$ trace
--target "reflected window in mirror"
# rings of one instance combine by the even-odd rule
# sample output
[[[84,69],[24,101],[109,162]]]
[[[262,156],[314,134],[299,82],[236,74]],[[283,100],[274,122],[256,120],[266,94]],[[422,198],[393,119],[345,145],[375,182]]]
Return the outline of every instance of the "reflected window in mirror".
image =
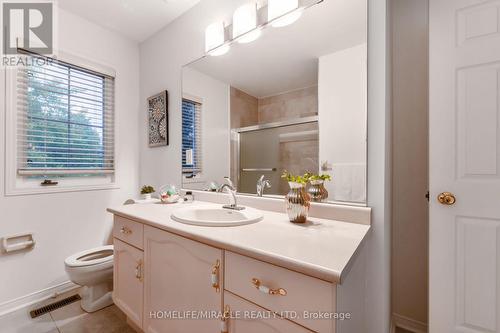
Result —
[[[192,100],[184,98],[182,102],[182,171],[186,178],[193,177],[202,172],[201,128],[201,120],[202,104]]]

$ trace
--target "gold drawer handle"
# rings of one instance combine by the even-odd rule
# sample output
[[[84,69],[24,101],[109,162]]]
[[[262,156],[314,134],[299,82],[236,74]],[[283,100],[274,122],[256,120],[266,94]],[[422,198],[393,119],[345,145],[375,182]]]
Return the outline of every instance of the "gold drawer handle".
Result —
[[[143,264],[142,260],[139,260],[135,270],[136,276],[137,279],[142,282],[143,280]]]
[[[220,266],[220,260],[217,260],[215,265],[212,267],[211,276],[211,280],[212,286],[218,293],[220,290]]]
[[[272,289],[263,285],[259,279],[253,278],[252,280],[252,284],[260,291],[266,294],[273,295],[285,296],[287,295],[287,291],[285,289],[281,288],[276,289]]]
[[[231,313],[229,305],[226,305],[224,309],[223,315],[221,319],[221,333],[228,333],[228,320],[230,319],[231,315]]]
[[[120,230],[121,233],[127,235],[128,235],[132,234],[132,230],[125,226],[122,226],[122,228]]]

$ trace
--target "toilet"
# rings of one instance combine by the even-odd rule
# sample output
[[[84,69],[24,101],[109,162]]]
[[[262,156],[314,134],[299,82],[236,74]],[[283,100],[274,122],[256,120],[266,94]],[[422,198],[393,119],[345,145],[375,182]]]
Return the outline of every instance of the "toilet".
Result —
[[[87,312],[94,312],[113,304],[112,298],[113,280],[113,245],[108,245],[95,248],[80,252],[68,257],[65,261],[65,269],[71,281],[76,284],[83,286],[81,293],[80,291],[82,309]]]

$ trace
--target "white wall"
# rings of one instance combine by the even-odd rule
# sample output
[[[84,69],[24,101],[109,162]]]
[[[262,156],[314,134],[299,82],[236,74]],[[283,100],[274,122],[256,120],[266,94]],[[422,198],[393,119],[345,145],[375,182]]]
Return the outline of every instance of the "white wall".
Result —
[[[109,190],[10,197],[4,196],[5,145],[4,141],[5,115],[5,72],[1,71],[0,89],[2,102],[0,116],[1,127],[0,144],[0,187],[2,191],[0,198],[0,237],[23,232],[34,232],[37,243],[33,251],[7,255],[0,255],[0,311],[29,299],[22,299],[12,303],[16,299],[65,282],[67,278],[64,268],[64,259],[70,255],[82,250],[108,243],[109,239],[112,217],[105,211],[107,207],[120,204],[138,191],[139,165],[138,118],[139,102],[139,50],[137,44],[63,10],[59,10],[58,49],[116,69],[116,138],[118,142],[117,157],[117,183],[120,188],[116,190]]]
[[[419,328],[423,331],[427,331],[428,313],[428,240],[429,204],[425,196],[429,187],[428,176],[428,0],[391,0],[392,27],[393,101],[393,132],[392,145],[393,153],[392,240],[392,309],[394,322],[404,327],[408,325]]]
[[[230,105],[230,86],[224,83],[191,68],[184,68],[182,81],[183,87],[183,94],[187,94],[193,96],[202,100],[201,121],[202,127],[201,131],[202,143],[202,173],[193,180],[183,179],[183,188],[200,189],[205,189],[207,182],[215,181],[222,185],[225,176],[230,176],[230,162],[229,158],[230,144],[230,138],[229,125],[230,119],[229,115]]]
[[[368,236],[361,255],[366,256],[366,272],[363,283],[351,289],[353,297],[358,297],[358,311],[366,313],[362,318],[364,322],[356,327],[364,327],[364,330],[355,332],[385,333],[389,332],[390,310],[390,146],[390,129],[388,79],[387,52],[387,23],[386,0],[369,0],[369,60],[368,125],[369,129],[368,160],[368,205],[373,208],[372,230]],[[204,0],[195,7],[151,38],[141,44],[141,99],[144,109],[146,98],[164,89],[170,91],[170,127],[171,143],[169,147],[141,150],[141,166],[140,175],[141,183],[160,184],[170,182],[181,184],[181,103],[181,66],[202,56],[204,51],[204,29],[210,23],[230,17],[234,10],[247,0]],[[142,147],[147,139],[145,128],[140,134]],[[145,113],[140,122],[146,123]]]
[[[141,149],[140,182],[158,186],[169,183],[180,185],[182,181],[181,170],[181,146],[182,142],[181,133],[181,95],[182,66],[204,55],[204,31],[206,26],[218,20],[228,20],[236,8],[240,5],[247,2],[246,0],[204,0],[152,37],[140,45],[140,73],[141,77],[140,92],[142,108],[145,108],[146,99],[162,90],[168,90],[170,98],[169,107],[169,124],[170,145],[166,147]],[[147,128],[145,125],[140,133],[141,147],[147,140]],[[146,114],[143,114],[140,123],[146,125]]]
[[[341,201],[366,202],[366,168],[367,148],[366,144],[367,130],[366,126],[367,116],[367,44],[362,44],[351,48],[320,57],[319,62],[318,97],[320,138],[319,155],[320,165],[326,162],[332,164],[332,170],[333,182],[327,182],[326,186],[332,200]]]

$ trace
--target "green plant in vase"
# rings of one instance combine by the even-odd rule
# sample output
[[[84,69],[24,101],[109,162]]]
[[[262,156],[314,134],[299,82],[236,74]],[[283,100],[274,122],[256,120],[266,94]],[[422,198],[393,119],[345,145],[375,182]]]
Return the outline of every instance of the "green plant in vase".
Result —
[[[322,202],[327,199],[329,194],[324,185],[325,181],[331,181],[332,179],[331,175],[325,174],[320,175],[316,174],[308,173],[308,178],[310,186],[309,186],[307,191],[311,197],[311,200],[315,202]]]
[[[294,175],[289,172],[285,170],[282,175],[283,179],[287,180],[290,187],[290,191],[288,193],[285,198],[286,204],[286,210],[289,217],[290,222],[295,223],[306,223],[310,206],[310,195],[306,191],[306,186],[309,179],[307,174],[303,175]]]
[[[145,185],[141,188],[141,194],[143,199],[147,200],[151,199],[151,195],[156,192],[153,186]]]

